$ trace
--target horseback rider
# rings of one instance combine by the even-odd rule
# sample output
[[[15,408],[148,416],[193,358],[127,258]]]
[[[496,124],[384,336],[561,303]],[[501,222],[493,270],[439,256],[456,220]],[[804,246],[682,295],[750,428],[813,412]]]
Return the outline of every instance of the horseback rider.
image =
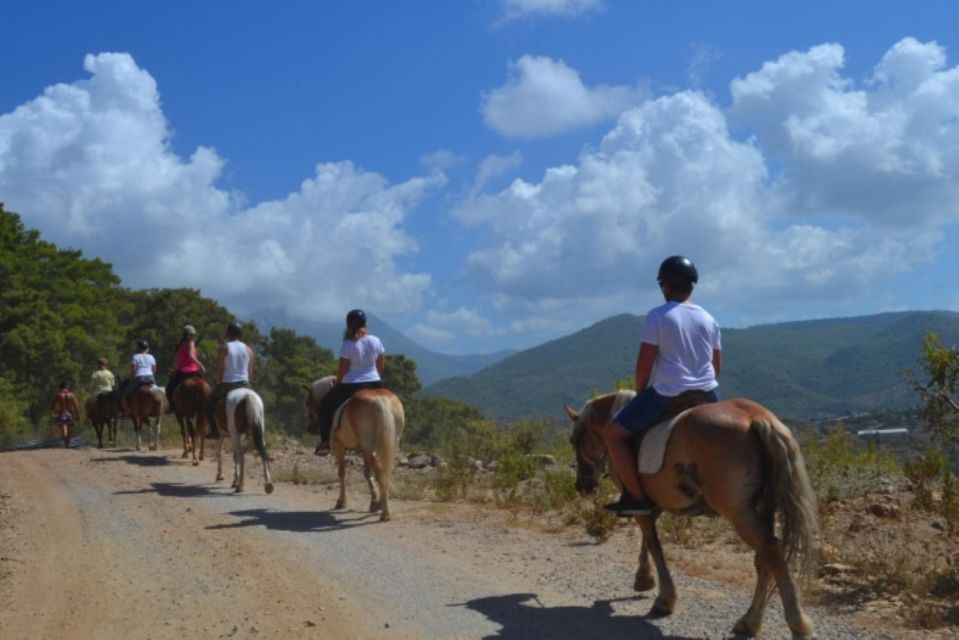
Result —
[[[90,385],[90,394],[85,403],[86,419],[88,423],[91,421],[91,413],[94,402],[102,395],[113,392],[117,386],[115,377],[108,367],[108,361],[103,357],[97,357],[97,368],[91,376]]]
[[[188,324],[182,327],[181,338],[175,350],[173,365],[170,370],[171,374],[165,389],[168,400],[168,405],[172,411],[173,403],[173,396],[178,386],[185,380],[205,373],[205,366],[198,360],[195,342],[197,333],[195,328]]]
[[[252,349],[241,341],[242,335],[242,328],[237,323],[230,323],[226,330],[226,343],[220,346],[217,357],[215,387],[207,401],[206,406],[209,427],[206,438],[218,438],[218,429],[216,423],[216,406],[231,390],[243,387],[249,388],[252,376],[255,357]]]
[[[604,426],[603,434],[612,463],[625,487],[619,501],[606,505],[605,509],[621,516],[650,515],[656,506],[644,495],[637,468],[636,437],[660,420],[680,393],[691,390],[705,391],[710,402],[718,402],[717,381],[721,367],[721,339],[719,326],[710,314],[690,300],[693,288],[698,281],[698,273],[692,261],[682,256],[670,256],[662,262],[656,278],[666,302],[648,312],[645,318],[635,370],[635,387],[638,394]]]
[[[132,357],[130,363],[130,379],[121,392],[121,404],[125,416],[130,414],[127,404],[127,398],[145,384],[154,385],[157,365],[154,357],[149,352],[149,342],[140,338],[137,342],[137,352]]]
[[[346,315],[346,328],[340,350],[338,368],[332,389],[321,399],[317,412],[321,439],[315,450],[315,454],[321,456],[329,455],[330,450],[330,436],[334,415],[337,409],[355,393],[361,389],[382,388],[381,379],[385,362],[385,350],[379,338],[368,333],[366,314],[360,309],[353,309]]]
[[[76,398],[70,389],[67,382],[64,381],[59,383],[59,388],[51,403],[50,408],[51,415],[56,416],[56,420],[64,441],[64,446],[69,448],[70,431],[79,413],[79,409]]]

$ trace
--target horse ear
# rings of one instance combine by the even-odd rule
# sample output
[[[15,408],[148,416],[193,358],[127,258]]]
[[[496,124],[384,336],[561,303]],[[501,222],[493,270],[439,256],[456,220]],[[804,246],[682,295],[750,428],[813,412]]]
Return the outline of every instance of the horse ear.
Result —
[[[311,391],[311,387],[310,386],[306,384],[303,384],[301,385],[304,390],[308,392]]]
[[[579,413],[567,404],[564,404],[563,409],[573,422],[576,422],[579,417]]]

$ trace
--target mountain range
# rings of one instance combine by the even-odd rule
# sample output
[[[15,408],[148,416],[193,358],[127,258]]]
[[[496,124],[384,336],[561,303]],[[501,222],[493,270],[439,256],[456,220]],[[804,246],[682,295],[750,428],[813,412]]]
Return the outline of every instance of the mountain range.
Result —
[[[719,383],[722,397],[750,397],[787,419],[803,420],[871,410],[905,408],[915,403],[915,394],[904,377],[905,370],[920,371],[919,361],[924,337],[930,330],[940,334],[945,344],[959,344],[959,313],[945,311],[895,312],[859,317],[813,320],[723,330],[723,369]],[[456,399],[479,408],[484,414],[500,419],[561,416],[564,402],[579,407],[594,393],[612,390],[616,381],[632,376],[643,320],[640,316],[625,314],[608,318],[578,332],[508,356],[476,373],[442,380],[423,389],[422,395]]]

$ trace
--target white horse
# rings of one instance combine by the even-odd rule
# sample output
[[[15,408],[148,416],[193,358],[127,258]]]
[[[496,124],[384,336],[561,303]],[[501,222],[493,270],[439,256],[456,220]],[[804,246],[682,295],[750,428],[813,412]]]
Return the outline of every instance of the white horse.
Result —
[[[400,399],[392,392],[386,389],[360,389],[338,411],[339,419],[334,425],[331,435],[331,449],[337,460],[340,491],[335,509],[346,509],[347,503],[345,488],[345,453],[350,450],[359,450],[364,460],[364,474],[370,490],[371,498],[369,509],[371,513],[381,511],[380,521],[390,521],[389,494],[396,457],[405,423],[405,413]],[[309,392],[306,401],[308,417],[311,425],[316,424],[318,407],[321,400],[332,388],[335,376],[326,376],[303,388]]]
[[[217,406],[218,437],[217,442],[217,481],[223,480],[222,465],[223,427],[225,423],[232,443],[234,462],[234,478],[232,486],[237,494],[244,491],[244,451],[240,436],[244,433],[248,433],[261,457],[264,471],[264,488],[267,494],[273,493],[273,488],[265,442],[265,421],[263,401],[256,392],[248,388],[238,388],[229,392],[224,401]]]

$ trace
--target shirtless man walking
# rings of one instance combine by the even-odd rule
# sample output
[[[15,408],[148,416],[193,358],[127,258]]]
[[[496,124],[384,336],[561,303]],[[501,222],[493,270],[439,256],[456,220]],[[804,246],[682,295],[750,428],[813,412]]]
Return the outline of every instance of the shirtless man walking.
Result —
[[[52,402],[50,408],[51,414],[56,416],[57,424],[61,432],[64,442],[64,447],[69,448],[70,434],[73,425],[80,412],[76,397],[69,388],[66,382],[59,383],[59,389]]]

